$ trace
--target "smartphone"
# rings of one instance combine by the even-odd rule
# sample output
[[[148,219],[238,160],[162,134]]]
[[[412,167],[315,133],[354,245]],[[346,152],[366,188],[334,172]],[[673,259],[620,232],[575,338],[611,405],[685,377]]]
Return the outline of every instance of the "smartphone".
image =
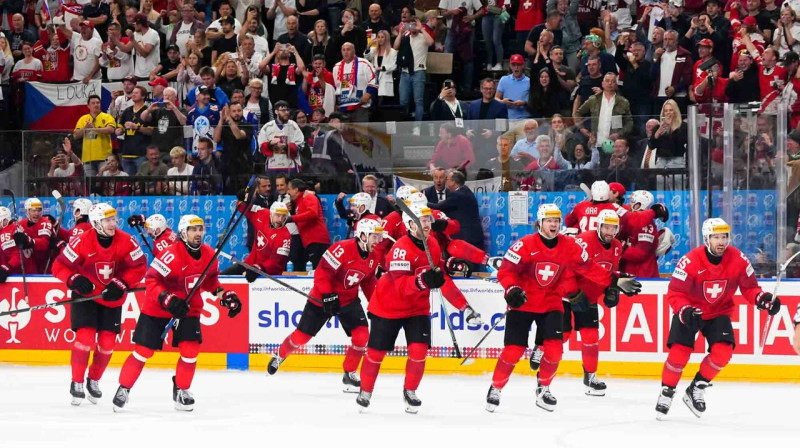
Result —
[[[237,60],[238,58],[238,54],[236,53],[230,53],[228,57],[229,60]]]
[[[448,81],[444,82],[444,87],[450,89],[448,88],[452,88],[452,83],[451,81]]]
[[[288,44],[282,44],[282,50],[285,51],[288,49]]]

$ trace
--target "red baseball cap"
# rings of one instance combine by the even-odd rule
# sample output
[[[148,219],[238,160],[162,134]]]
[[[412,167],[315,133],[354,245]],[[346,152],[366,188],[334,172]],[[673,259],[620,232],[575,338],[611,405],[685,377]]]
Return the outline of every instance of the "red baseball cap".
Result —
[[[756,26],[757,24],[756,18],[752,16],[748,16],[744,18],[743,23],[745,25],[752,26]]]
[[[617,182],[613,182],[609,184],[609,186],[610,191],[613,191],[622,196],[626,195],[626,190],[624,186],[620,183]]]
[[[697,45],[699,46],[703,46],[713,48],[714,46],[713,41],[707,38],[703,38],[705,39],[700,40]]]
[[[524,65],[524,58],[519,54],[515,54],[511,56],[510,60],[510,64],[520,64]]]
[[[93,29],[94,28],[94,24],[90,21],[89,20],[85,20],[81,22],[80,21],[80,26],[85,26]]]
[[[169,85],[167,80],[162,77],[158,77],[148,83],[150,86],[154,86],[158,85],[166,88]]]

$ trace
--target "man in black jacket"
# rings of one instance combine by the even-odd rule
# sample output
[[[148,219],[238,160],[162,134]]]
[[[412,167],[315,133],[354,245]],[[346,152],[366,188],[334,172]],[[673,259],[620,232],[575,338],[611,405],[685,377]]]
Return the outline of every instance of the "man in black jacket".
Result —
[[[484,250],[484,235],[477,200],[473,192],[465,184],[465,176],[461,172],[454,170],[447,175],[447,184],[448,194],[444,201],[428,204],[430,208],[442,211],[450,218],[458,221],[461,227],[459,232],[451,236],[455,239],[461,239],[480,249]]]
[[[438,167],[432,171],[432,175],[433,185],[424,189],[423,191],[429,203],[435,203],[442,202],[447,197],[448,191],[446,186],[447,174],[445,168]]]
[[[653,79],[651,72],[651,63],[645,59],[646,49],[642,43],[634,42],[625,52],[622,45],[618,45],[615,58],[625,81],[620,89],[622,94],[629,102],[634,121],[635,130],[638,134],[642,133],[652,110],[652,99],[651,95]]]
[[[740,50],[737,69],[731,72],[730,76],[726,89],[726,93],[731,103],[737,103],[760,102],[761,97],[760,91],[758,66],[754,64],[751,54],[746,50]]]

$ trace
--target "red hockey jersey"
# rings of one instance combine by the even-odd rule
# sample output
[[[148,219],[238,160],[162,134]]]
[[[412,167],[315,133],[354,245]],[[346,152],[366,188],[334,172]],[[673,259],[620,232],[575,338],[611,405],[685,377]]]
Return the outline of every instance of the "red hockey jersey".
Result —
[[[176,241],[178,240],[178,234],[167,227],[158,237],[154,239],[153,243],[153,247],[154,257],[157,257],[165,250]]]
[[[729,245],[723,254],[721,262],[717,265],[712,264],[708,259],[705,246],[699,246],[687,253],[677,264],[668,287],[667,299],[673,311],[677,314],[682,307],[688,305],[701,309],[703,319],[708,320],[723,315],[731,315],[734,308],[733,297],[738,288],[747,301],[754,304],[763,292],[757,282],[753,268],[747,257],[739,250]]]
[[[285,226],[278,229],[272,228],[270,221],[270,213],[269,209],[262,209],[248,216],[250,223],[254,228],[255,233],[252,247],[250,252],[244,261],[248,264],[261,266],[266,273],[272,275],[280,275],[285,271],[290,251],[291,241],[291,234]]]
[[[35,273],[43,273],[46,265],[49,254],[49,247],[50,239],[53,235],[53,225],[48,219],[43,217],[36,223],[31,222],[27,218],[21,220],[19,224],[28,235],[34,239],[33,258],[36,268]]]
[[[319,200],[315,195],[301,192],[294,201],[295,213],[292,217],[293,222],[297,224],[299,234],[304,246],[314,243],[331,244],[330,236],[325,222],[321,204]]]
[[[658,245],[658,229],[655,223],[653,210],[627,212],[620,220],[621,233],[625,247],[620,265],[620,269],[639,278],[659,278],[659,272],[656,252]]]
[[[565,218],[565,225],[568,227],[579,228],[581,233],[590,230],[596,230],[597,226],[597,217],[602,210],[611,210],[617,212],[617,205],[609,202],[595,202],[588,200],[584,200],[577,204],[572,211],[567,214]]]
[[[584,248],[592,261],[604,269],[610,272],[618,271],[620,258],[622,254],[622,242],[613,238],[608,248],[604,247],[596,231],[587,231],[576,236],[575,240],[580,246]],[[590,280],[581,274],[577,274],[570,272],[568,276],[572,278],[576,283],[575,291],[582,290],[586,295],[591,303],[596,304],[604,297],[605,287]]]
[[[557,235],[558,241],[553,249],[546,247],[538,233],[523,237],[511,246],[506,253],[498,273],[498,279],[506,291],[513,286],[521,287],[526,293],[528,300],[519,310],[529,312],[542,313],[553,311],[563,311],[562,298],[570,293],[567,282],[561,282],[565,272],[572,270],[605,289],[611,282],[611,273],[593,262],[587,252],[574,238],[562,235]]]
[[[356,239],[348,239],[339,242],[330,247],[323,255],[318,267],[314,272],[314,285],[310,293],[311,296],[321,300],[323,294],[337,293],[342,307],[358,299],[359,286],[368,300],[373,295],[377,281],[374,274],[379,262],[377,255],[374,251],[365,258],[363,258]],[[312,303],[319,306],[319,303]]]
[[[117,229],[110,246],[106,248],[100,244],[96,230],[92,229],[73,238],[56,259],[53,265],[53,275],[62,281],[66,282],[70,276],[76,273],[85,276],[94,283],[95,289],[90,295],[100,294],[113,278],[118,278],[125,282],[130,288],[136,287],[141,281],[147,268],[145,256],[141,248],[133,237],[125,232]],[[120,307],[125,301],[119,301],[112,303],[98,299],[98,303],[111,307]]]
[[[429,289],[420,290],[417,285],[416,276],[420,273],[431,268],[427,257],[423,248],[416,245],[412,238],[406,235],[400,238],[391,248],[386,257],[385,264],[387,271],[378,281],[375,291],[372,295],[368,308],[368,312],[384,318],[397,319],[418,316],[429,315],[430,310]],[[429,236],[427,242],[434,265],[444,269],[439,245],[434,237]]]
[[[207,265],[212,263],[201,285],[189,300],[190,307],[187,316],[196,317],[200,315],[204,302],[201,296],[203,291],[213,292],[220,287],[218,262],[214,257],[215,250],[206,244],[201,245],[200,252],[200,259],[196,259],[191,256],[183,242],[177,242],[164,251],[152,262],[147,270],[145,277],[146,294],[142,312],[150,316],[166,318],[172,317],[171,313],[161,307],[159,296],[164,291],[175,295],[180,299],[185,300]]]
[[[0,247],[2,250],[2,262],[10,268],[9,274],[21,274],[20,251],[13,237],[17,229],[17,223],[11,223],[0,231]],[[36,266],[32,257],[33,249],[23,249],[22,252],[24,259],[24,266],[26,275],[36,273]]]
[[[75,237],[91,230],[92,228],[91,224],[87,221],[84,221],[77,224],[71,229],[68,231],[68,235],[67,242],[71,241]],[[59,230],[59,236],[61,233]]]

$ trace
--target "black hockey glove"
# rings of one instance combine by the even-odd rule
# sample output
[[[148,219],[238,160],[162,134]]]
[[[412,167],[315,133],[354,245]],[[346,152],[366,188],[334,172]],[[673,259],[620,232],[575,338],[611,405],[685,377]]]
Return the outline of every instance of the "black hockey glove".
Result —
[[[702,311],[698,308],[687,305],[684,305],[680,310],[678,314],[680,322],[690,330],[695,332],[699,329],[702,322]]]
[[[32,238],[25,233],[20,231],[15,233],[13,237],[16,245],[24,249],[32,248],[34,246],[34,242]]]
[[[584,292],[579,290],[572,295],[567,297],[567,300],[570,304],[571,310],[575,312],[584,312],[588,311],[589,301],[588,303],[588,298]]]
[[[628,296],[635,296],[641,292],[641,283],[635,280],[635,277],[629,274],[621,272],[614,272],[612,275],[612,281],[610,288],[618,290]]]
[[[292,215],[287,215],[284,224],[287,224],[293,222]]]
[[[113,278],[102,292],[103,300],[114,302],[120,300],[124,297],[125,292],[129,289],[127,284],[122,280],[117,278]]]
[[[781,306],[781,302],[779,298],[770,293],[763,293],[759,298],[756,303],[756,307],[760,310],[764,310],[768,311],[769,315],[773,316],[777,314],[780,310]]]
[[[355,215],[354,213],[350,212],[347,215],[346,224],[347,222],[347,227],[352,228],[356,225],[356,223],[358,220]]]
[[[242,306],[241,300],[238,297],[232,290],[224,292],[220,301],[220,305],[228,309],[228,317],[233,318],[241,312]]]
[[[376,280],[380,279],[382,275],[386,272],[382,266],[383,265],[378,265],[375,272],[375,276]]]
[[[610,287],[605,290],[604,297],[603,301],[605,306],[610,309],[616,307],[619,302],[619,291]]]
[[[669,218],[669,211],[665,205],[658,203],[652,206],[651,208],[655,213],[655,217],[659,219],[666,224]]]
[[[249,283],[253,283],[256,279],[260,277],[260,274],[259,274],[252,270],[248,269],[247,269],[245,273],[245,277],[247,282]],[[262,266],[255,264],[257,265],[253,265],[253,267],[259,270],[263,271],[263,267],[260,267]]]
[[[68,288],[82,296],[88,296],[95,290],[95,285],[86,277],[82,275],[78,274],[74,274],[69,277],[66,283]]]
[[[505,295],[505,299],[509,307],[513,309],[518,308],[524,305],[527,301],[527,296],[523,289],[517,286],[513,286],[508,289]]]
[[[159,302],[162,308],[170,312],[175,318],[180,319],[184,318],[188,314],[190,306],[188,302],[177,297],[177,296],[164,291],[159,294]]]
[[[49,241],[49,246],[50,250],[56,250],[60,251],[66,244],[67,243],[63,240],[58,239],[57,236],[53,236]]]
[[[338,294],[334,293],[329,294],[322,294],[322,307],[325,314],[331,316],[335,316],[339,314],[340,308],[340,302]]]
[[[140,214],[136,215],[134,215],[130,216],[127,220],[128,225],[131,227],[141,227],[144,225],[145,221],[145,216]]]
[[[0,266],[0,283],[5,283],[10,273],[10,267],[4,264]]]
[[[435,219],[431,225],[431,229],[432,231],[441,232],[445,230],[447,226],[448,223],[446,219]]]
[[[445,281],[444,274],[439,268],[435,268],[424,271],[416,276],[416,285],[419,290],[432,289],[437,289],[444,285]]]
[[[457,272],[463,273],[464,277],[467,278],[471,277],[472,271],[469,263],[463,260],[451,257],[446,260],[445,267],[446,272],[451,276]]]

